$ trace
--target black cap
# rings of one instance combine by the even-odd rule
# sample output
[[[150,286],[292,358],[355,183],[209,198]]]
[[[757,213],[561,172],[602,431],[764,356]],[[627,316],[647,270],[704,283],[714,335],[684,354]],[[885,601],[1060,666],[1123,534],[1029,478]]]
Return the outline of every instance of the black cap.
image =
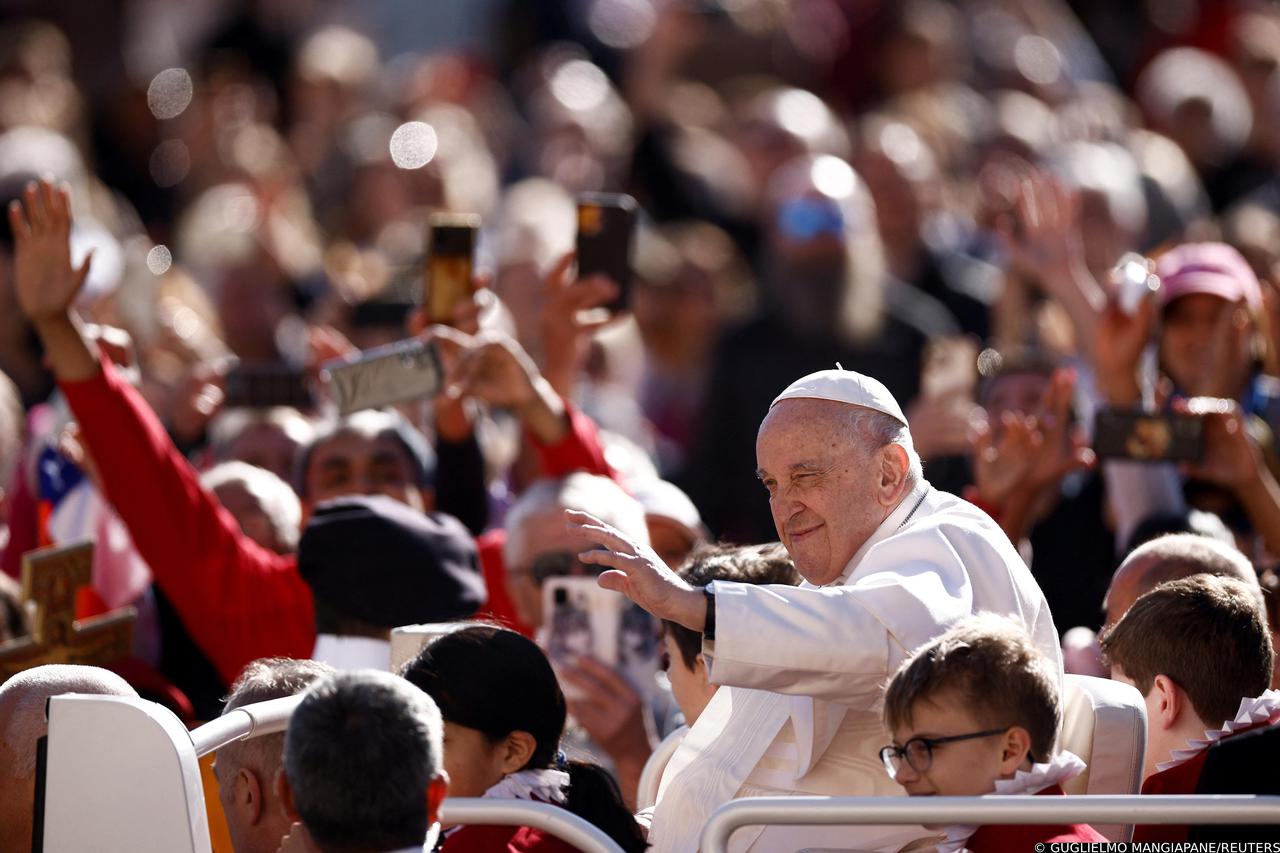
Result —
[[[472,616],[486,602],[487,594],[473,538],[459,520],[442,513],[422,513],[387,496],[348,496],[318,504],[301,538],[298,555],[298,570],[317,598],[338,614],[383,627],[457,620]]]

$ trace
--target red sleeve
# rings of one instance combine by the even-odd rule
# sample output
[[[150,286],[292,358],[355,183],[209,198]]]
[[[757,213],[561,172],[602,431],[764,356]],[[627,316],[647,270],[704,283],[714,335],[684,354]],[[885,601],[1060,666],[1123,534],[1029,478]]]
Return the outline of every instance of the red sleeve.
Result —
[[[965,486],[962,493],[962,497],[967,501],[980,509],[998,523],[1000,519],[1001,512],[999,508],[984,501],[980,497],[977,487],[971,484]]]
[[[615,474],[606,461],[597,426],[592,419],[572,406],[568,401],[563,401],[570,424],[569,431],[561,441],[553,445],[545,445],[526,432],[537,454],[542,472],[546,477],[559,478],[576,471],[580,471],[616,479]]]
[[[295,558],[269,552],[243,535],[233,517],[201,486],[194,470],[180,454],[145,401],[104,358],[102,373],[86,381],[61,384],[100,475],[102,490],[128,528],[140,555],[149,565],[156,582],[175,607],[191,637],[216,666],[221,677],[230,684],[248,661],[265,656],[310,657],[315,643],[313,604],[310,591],[297,572]]]

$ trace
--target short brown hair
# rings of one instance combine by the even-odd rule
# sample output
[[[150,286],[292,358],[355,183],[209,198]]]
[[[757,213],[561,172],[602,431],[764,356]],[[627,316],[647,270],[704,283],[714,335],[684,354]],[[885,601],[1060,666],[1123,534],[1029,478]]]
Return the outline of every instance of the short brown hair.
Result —
[[[1019,726],[1029,731],[1032,761],[1046,761],[1053,754],[1062,715],[1057,668],[1035,645],[1026,632],[1005,618],[988,612],[963,619],[939,637],[916,650],[892,678],[885,695],[884,719],[889,729],[911,724],[915,705],[945,690],[956,690],[963,698],[965,707],[984,724],[993,728]]]
[[[1242,698],[1258,696],[1270,685],[1274,652],[1257,590],[1238,580],[1204,573],[1162,584],[1139,598],[1122,618],[1101,636],[1102,651],[1111,665],[1119,667],[1144,695],[1149,694],[1156,675],[1165,674],[1187,693],[1193,708],[1204,724],[1212,726],[1235,717]]]
[[[679,572],[680,577],[692,586],[702,587],[718,580],[755,584],[781,584],[795,586],[801,579],[788,552],[781,544],[776,542],[762,545],[738,546],[721,543],[700,545],[694,549]],[[687,669],[693,669],[702,644],[701,634],[676,623],[664,620],[664,629],[672,636]]]

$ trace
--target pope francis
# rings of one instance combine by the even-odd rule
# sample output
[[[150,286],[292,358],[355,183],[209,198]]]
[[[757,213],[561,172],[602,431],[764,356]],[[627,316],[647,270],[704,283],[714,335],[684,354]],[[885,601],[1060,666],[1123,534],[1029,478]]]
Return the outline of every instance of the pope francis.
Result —
[[[669,763],[662,780],[650,837],[655,852],[693,852],[709,813],[738,797],[799,795],[896,796],[904,792],[886,776],[876,752],[889,741],[879,719],[884,685],[907,655],[963,617],[982,610],[1006,615],[1024,626],[1040,648],[1062,667],[1057,631],[1038,585],[1000,527],[973,505],[931,487],[923,478],[903,411],[884,385],[870,377],[836,368],[811,374],[793,383],[774,400],[760,428],[756,446],[759,477],[767,491],[777,531],[806,582],[798,588],[715,582],[704,589],[683,584],[655,555],[590,516],[571,512],[568,523],[604,549],[584,553],[580,559],[605,566],[600,584],[621,591],[655,615],[701,632],[711,682],[721,686]],[[732,851],[897,850],[931,834],[920,827],[789,827],[743,828],[731,838]]]

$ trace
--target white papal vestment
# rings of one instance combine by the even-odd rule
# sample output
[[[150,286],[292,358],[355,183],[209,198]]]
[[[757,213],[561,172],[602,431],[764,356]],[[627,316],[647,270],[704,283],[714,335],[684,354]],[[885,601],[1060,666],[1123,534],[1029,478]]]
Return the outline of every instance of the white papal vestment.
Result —
[[[711,683],[722,685],[665,768],[649,837],[654,853],[689,853],[696,850],[703,825],[716,808],[734,797],[780,795],[898,796],[904,791],[887,777],[877,751],[890,741],[880,719],[886,681],[911,652],[969,614],[986,611],[1005,615],[1023,626],[1062,671],[1058,636],[1043,593],[1004,532],[981,509],[920,482],[854,556],[839,579],[821,589],[807,583],[794,587],[715,582],[716,637],[705,645]],[[919,827],[753,827],[735,832],[729,850],[758,853],[806,849],[896,849],[931,833]]]

